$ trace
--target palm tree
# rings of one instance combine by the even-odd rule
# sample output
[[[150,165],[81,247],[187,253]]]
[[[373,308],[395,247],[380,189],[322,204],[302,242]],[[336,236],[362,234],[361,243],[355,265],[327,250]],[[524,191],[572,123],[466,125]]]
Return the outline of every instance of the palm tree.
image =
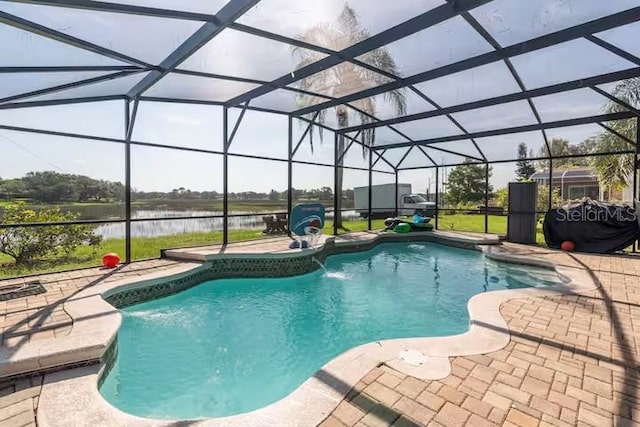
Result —
[[[306,91],[337,98],[389,82],[390,78],[349,62],[343,62],[333,67],[298,81],[298,88]],[[323,23],[311,28],[301,35],[300,39],[308,43],[329,48],[335,51],[340,51],[371,36],[367,29],[362,27],[354,10],[346,2],[335,23]],[[351,102],[352,110],[344,105],[336,106],[334,110],[339,128],[348,127],[352,119],[364,124],[372,122],[376,112],[376,100],[372,97]],[[393,75],[398,75],[397,65],[386,48],[379,48],[366,53],[357,59]],[[403,90],[396,90],[385,93],[383,100],[389,102],[397,115],[404,115],[406,111],[406,103]],[[295,48],[294,53],[298,58],[298,69],[322,59],[325,55],[319,52]],[[343,177],[343,169],[339,167],[336,192],[338,196],[338,205],[334,207],[334,219],[338,227],[343,227],[340,213]],[[301,93],[298,97],[298,103],[301,107],[315,105],[327,99]],[[373,145],[375,137],[375,129],[368,129],[361,133],[364,146],[369,147]],[[316,121],[321,124],[326,123],[328,108],[319,112]],[[338,139],[338,154],[343,155],[345,147],[345,138],[341,134]],[[313,151],[313,130],[310,134],[310,144]],[[317,129],[322,142],[322,128]],[[337,165],[343,166],[342,158]],[[363,146],[363,156],[367,152]]]
[[[628,186],[633,182],[634,164],[634,154],[610,154],[612,155],[597,156],[590,158],[590,164],[596,171],[603,186],[611,193],[613,189],[620,189]],[[613,91],[613,95],[625,102],[636,107],[640,105],[640,78],[633,78],[619,83]],[[613,152],[629,150],[630,145],[626,141],[610,132],[605,131],[599,136],[594,152]],[[608,123],[611,128],[633,141],[636,139],[637,125],[636,119],[629,119]],[[609,113],[626,111],[626,108],[616,102],[610,101],[604,109]]]

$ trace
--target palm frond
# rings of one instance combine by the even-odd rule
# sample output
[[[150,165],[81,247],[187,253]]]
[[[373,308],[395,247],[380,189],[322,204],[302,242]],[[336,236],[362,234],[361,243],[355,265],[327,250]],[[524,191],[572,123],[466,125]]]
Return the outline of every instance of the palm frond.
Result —
[[[314,151],[313,138],[313,134],[315,130],[317,130],[321,145],[323,142],[323,134],[324,128],[316,125],[312,123],[317,123],[321,124],[325,123],[326,117],[326,110],[321,110],[318,114],[314,122],[314,115],[312,114],[305,116],[308,120],[312,121],[311,126],[309,130],[309,139],[310,147],[312,154]]]
[[[627,79],[619,83],[616,86],[613,91],[613,95],[625,102],[633,106],[638,107],[640,106],[640,78],[636,77],[636,78]],[[625,108],[614,102],[609,103],[611,108],[619,108],[623,109]]]
[[[346,61],[301,80],[295,85],[300,89],[321,95],[338,98],[390,82],[390,78],[384,75]],[[300,39],[312,44],[340,51],[370,37],[369,31],[362,26],[354,9],[346,3],[334,22],[316,25],[299,36]],[[349,115],[363,124],[371,123],[376,113],[376,103],[375,98],[357,100],[353,104],[360,112],[341,106],[334,108],[335,114],[343,124],[349,122]],[[379,48],[366,53],[359,58],[364,62],[392,75],[398,75],[397,65],[387,48]],[[406,111],[406,100],[403,88],[385,93],[381,99],[390,104],[397,115],[404,115]],[[307,49],[294,48],[293,53],[298,57],[297,64],[298,69],[321,59],[316,51],[311,53]],[[297,101],[300,106],[310,106],[318,104],[323,99],[314,95],[300,94]],[[372,128],[362,131],[362,137],[366,147],[374,144],[375,132]],[[325,124],[327,111],[323,110],[317,118],[318,123]],[[322,143],[322,131],[319,127],[320,138]],[[311,145],[313,151],[313,142],[310,138]]]
[[[633,180],[634,163],[634,154],[609,154],[611,155],[595,156],[590,158],[589,163],[591,167],[595,169],[601,183],[606,187],[610,189],[627,187]],[[630,146],[627,141],[608,131],[605,131],[597,137],[597,142],[593,152],[609,152],[614,153],[628,150]],[[610,128],[634,141],[637,130],[637,121],[632,119],[607,123]],[[609,106],[613,109],[618,107]]]

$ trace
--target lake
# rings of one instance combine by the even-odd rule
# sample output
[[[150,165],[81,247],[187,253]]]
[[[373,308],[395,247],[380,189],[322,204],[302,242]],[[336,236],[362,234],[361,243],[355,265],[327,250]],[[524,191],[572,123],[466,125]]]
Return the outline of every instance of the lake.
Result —
[[[161,203],[137,203],[132,206],[132,219],[137,220],[146,220],[131,222],[132,237],[154,237],[213,231],[223,231],[223,218],[202,218],[167,220],[153,220],[157,218],[178,217],[194,217],[222,215],[220,208],[220,202],[212,201],[168,201]],[[263,229],[265,225],[262,217],[269,212],[286,212],[286,202],[271,203],[258,201],[254,202],[230,201],[230,215],[245,215],[237,217],[229,217],[229,229]],[[125,209],[124,204],[86,204],[64,205],[60,207],[63,212],[72,212],[77,213],[80,220],[116,220],[123,219],[125,215]],[[125,226],[123,222],[98,225],[95,232],[105,239],[125,238]],[[360,218],[356,211],[343,211],[343,220],[351,220]],[[50,207],[46,206],[32,206],[36,210]],[[332,214],[328,213],[326,219],[333,219]]]
[[[223,225],[222,218],[196,218],[192,219],[186,219],[139,221],[131,222],[131,237],[149,237],[170,236],[189,233],[198,233],[212,231],[222,231]],[[264,228],[263,213],[250,212],[255,215],[229,218],[229,230],[260,230]],[[222,212],[208,211],[182,211],[177,215],[175,211],[137,211],[133,213],[132,218],[159,218],[171,216],[186,216],[222,215]],[[103,224],[96,229],[96,233],[107,239],[124,238],[124,224]],[[344,220],[360,219],[360,216],[354,211],[346,211],[341,214]],[[230,215],[247,215],[249,212],[230,212]],[[333,214],[327,214],[327,219],[333,219]]]
[[[219,231],[223,230],[223,218],[203,218],[168,220],[151,220],[157,218],[176,216],[191,216],[196,217],[208,215],[223,215],[218,211],[186,211],[156,210],[152,211],[140,210],[131,213],[134,219],[140,218],[151,219],[147,221],[134,221],[131,225],[132,237],[154,237],[202,232]],[[243,217],[228,217],[229,229],[263,229],[265,225],[261,217],[266,214],[259,212],[252,212],[232,211],[229,215],[248,215]],[[96,233],[107,239],[125,237],[125,226],[122,222],[115,224],[104,224],[97,227]],[[355,211],[343,211],[343,220],[351,220],[361,218]],[[329,212],[326,219],[332,219],[333,215]]]

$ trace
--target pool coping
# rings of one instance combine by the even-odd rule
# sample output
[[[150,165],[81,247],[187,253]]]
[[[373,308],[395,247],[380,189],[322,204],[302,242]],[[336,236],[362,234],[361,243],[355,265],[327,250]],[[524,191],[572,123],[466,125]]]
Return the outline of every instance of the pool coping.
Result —
[[[498,244],[497,237],[489,235],[470,236],[447,232],[425,232],[406,234],[373,232],[353,237],[327,238],[323,245],[308,249],[300,249],[283,253],[222,253],[210,257],[203,263],[202,259],[183,259],[182,263],[169,269],[136,277],[130,277],[99,284],[83,290],[65,301],[64,308],[74,324],[69,334],[65,336],[24,343],[17,348],[0,346],[0,380],[27,374],[42,374],[71,366],[100,363],[116,336],[121,322],[121,317],[117,309],[128,304],[115,304],[114,299],[121,295],[157,289],[158,285],[170,281],[178,282],[192,278],[191,283],[160,294],[147,295],[129,302],[129,304],[157,298],[185,289],[201,281],[217,278],[250,277],[281,277],[307,273],[319,268],[316,260],[323,261],[327,256],[338,253],[368,249],[384,241],[426,240],[443,242],[453,245]],[[271,271],[259,271],[253,276],[238,275],[238,264],[274,261]],[[216,261],[228,262],[231,271],[216,272],[211,278],[211,263]]]
[[[498,310],[502,302],[512,299],[581,292],[594,289],[596,285],[584,269],[558,266],[551,262],[507,253],[498,246],[482,245],[481,249],[488,258],[554,269],[568,281],[564,284],[552,287],[496,291],[475,295],[467,302],[471,326],[467,332],[453,336],[386,340],[362,345],[349,350],[325,364],[319,371],[286,397],[270,405],[247,413],[221,418],[194,420],[192,425],[213,426],[279,425],[286,426],[317,425],[333,410],[359,380],[372,369],[382,363],[409,375],[424,379],[438,379],[446,377],[450,372],[449,357],[487,353],[501,349],[510,341],[507,324]],[[117,425],[168,426],[176,421],[146,419],[125,413],[110,405],[100,394],[97,386],[104,368],[104,363],[46,374],[38,410],[39,426],[77,425],[81,419],[85,425]],[[167,272],[135,278],[126,279],[94,287],[76,295],[65,307],[80,330],[73,338],[89,340],[81,353],[99,360],[115,337],[121,320],[118,312],[102,298],[127,289],[146,286],[167,278]],[[483,240],[452,233],[415,233],[410,240],[434,240],[476,245]],[[378,234],[365,241],[340,242],[340,247],[350,249],[399,239],[397,235],[391,238],[384,234]],[[413,350],[421,353],[425,363],[418,366],[410,365],[400,359],[400,353],[406,350]],[[187,276],[205,266],[192,264],[170,277]],[[322,247],[305,251],[307,255],[322,252],[329,241]],[[488,238],[485,243],[493,244],[498,243]],[[300,254],[285,254],[290,257]]]

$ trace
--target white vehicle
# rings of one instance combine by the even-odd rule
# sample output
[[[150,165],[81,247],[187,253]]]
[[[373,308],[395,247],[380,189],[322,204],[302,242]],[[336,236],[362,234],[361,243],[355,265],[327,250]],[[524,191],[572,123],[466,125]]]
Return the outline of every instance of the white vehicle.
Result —
[[[397,200],[398,216],[404,216],[413,215],[417,211],[426,216],[431,216],[435,215],[435,202],[429,202],[422,196],[411,192],[411,184],[398,184],[397,193]],[[389,217],[394,215],[396,207],[396,188],[395,184],[383,184],[372,186],[372,217],[381,218]],[[369,186],[354,188],[354,208],[361,216],[367,218],[369,209],[368,202],[368,196]]]

